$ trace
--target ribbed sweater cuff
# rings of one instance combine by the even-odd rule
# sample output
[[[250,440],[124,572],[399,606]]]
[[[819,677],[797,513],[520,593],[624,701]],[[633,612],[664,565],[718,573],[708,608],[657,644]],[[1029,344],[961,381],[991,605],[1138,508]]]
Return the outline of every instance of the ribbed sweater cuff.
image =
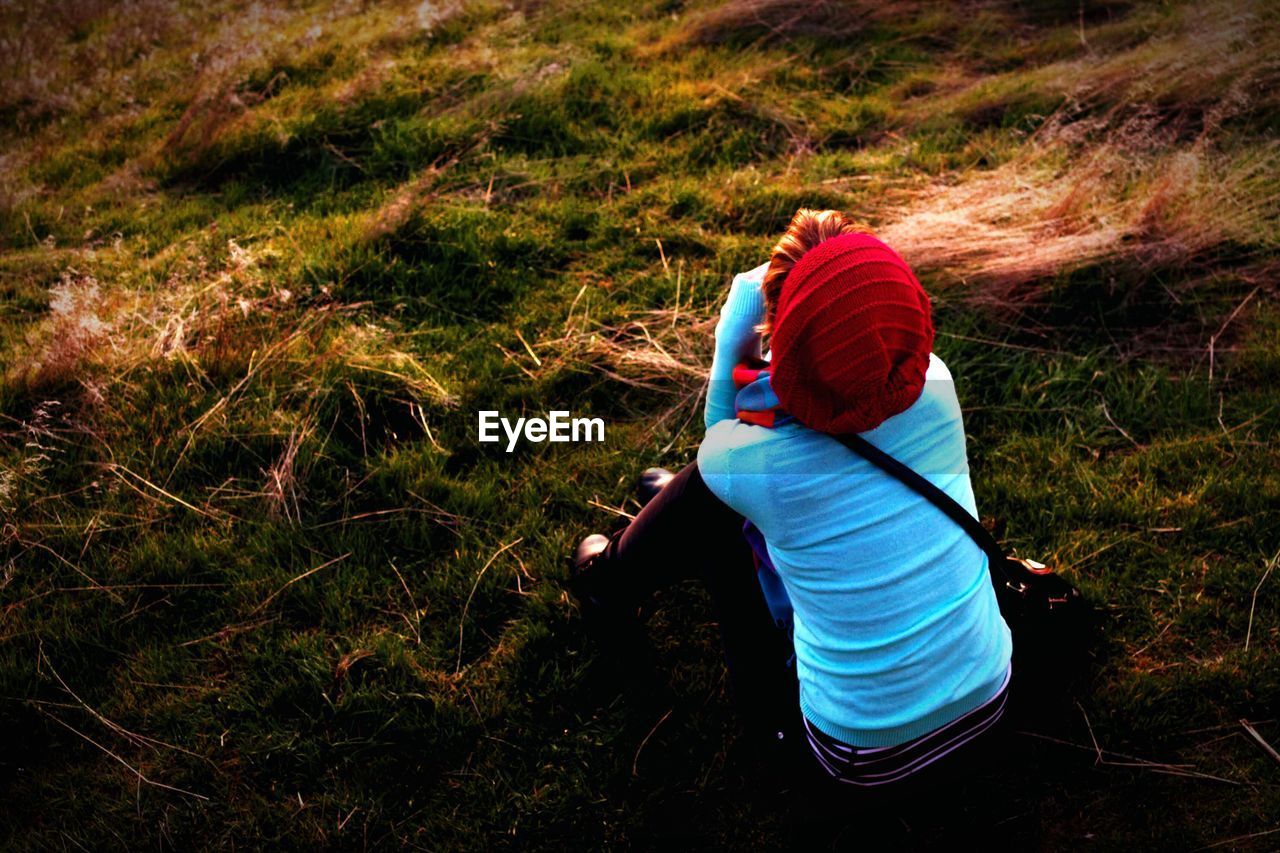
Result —
[[[760,281],[739,275],[733,281],[729,294],[721,311],[721,319],[726,320],[736,320],[749,319],[753,324],[763,318],[764,297]]]

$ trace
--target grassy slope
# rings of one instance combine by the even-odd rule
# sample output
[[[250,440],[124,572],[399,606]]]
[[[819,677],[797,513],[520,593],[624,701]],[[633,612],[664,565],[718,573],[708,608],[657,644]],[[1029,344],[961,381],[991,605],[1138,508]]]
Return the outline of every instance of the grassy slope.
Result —
[[[1275,13],[1261,3],[1132,5],[854,3],[404,5],[208,3],[199,8],[80,1],[9,6],[0,165],[0,728],[7,843],[36,847],[147,839],[166,847],[267,838],[288,845],[391,843],[478,847],[569,838],[622,845],[678,834],[686,843],[781,844],[789,832],[776,804],[745,776],[703,597],[692,587],[665,594],[653,630],[671,670],[672,696],[639,698],[617,686],[561,590],[565,555],[582,531],[607,525],[641,466],[688,461],[697,447],[697,395],[714,313],[730,273],[756,265],[797,205],[843,207],[882,230],[918,268],[935,297],[940,352],[958,378],[980,508],[1007,521],[1007,542],[1058,565],[1106,606],[1106,664],[1080,705],[1021,741],[1026,769],[976,786],[1001,796],[969,807],[968,822],[1024,843],[1194,847],[1272,829],[1280,809],[1280,768],[1238,726],[1242,716],[1280,743],[1279,578],[1258,587],[1279,546],[1280,454],[1274,444],[1280,325],[1274,304],[1277,234]],[[513,455],[473,440],[476,409],[540,412],[556,406],[609,420],[604,447],[521,446]],[[906,842],[941,843],[951,830],[922,823]],[[1264,835],[1228,847],[1273,846]]]

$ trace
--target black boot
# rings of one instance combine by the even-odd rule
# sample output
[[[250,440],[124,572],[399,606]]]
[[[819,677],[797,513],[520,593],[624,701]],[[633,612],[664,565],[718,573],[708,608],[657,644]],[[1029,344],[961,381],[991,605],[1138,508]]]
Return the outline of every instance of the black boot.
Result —
[[[672,472],[664,468],[652,467],[642,472],[636,484],[637,498],[642,507],[648,504],[675,476]]]
[[[600,607],[604,603],[599,600],[599,595],[593,591],[593,576],[598,573],[591,569],[592,565],[608,547],[610,540],[604,534],[594,533],[584,538],[576,548],[570,571],[570,589],[581,603],[585,612],[588,607]]]
[[[670,688],[660,676],[653,648],[646,634],[640,603],[620,601],[616,583],[611,584],[609,574],[619,568],[610,562],[608,550],[612,539],[601,534],[591,534],[582,540],[575,551],[570,573],[569,588],[578,601],[587,629],[614,664],[610,669],[625,687],[640,689],[645,696],[663,694]]]

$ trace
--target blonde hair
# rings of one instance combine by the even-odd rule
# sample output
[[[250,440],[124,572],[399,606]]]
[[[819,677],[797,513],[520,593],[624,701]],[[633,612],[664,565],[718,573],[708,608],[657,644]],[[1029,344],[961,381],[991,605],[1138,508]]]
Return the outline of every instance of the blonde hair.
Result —
[[[765,301],[765,320],[758,329],[766,334],[772,327],[777,303],[787,275],[805,253],[828,239],[861,230],[856,224],[839,211],[801,208],[795,214],[783,235],[772,249],[769,265],[761,283]]]

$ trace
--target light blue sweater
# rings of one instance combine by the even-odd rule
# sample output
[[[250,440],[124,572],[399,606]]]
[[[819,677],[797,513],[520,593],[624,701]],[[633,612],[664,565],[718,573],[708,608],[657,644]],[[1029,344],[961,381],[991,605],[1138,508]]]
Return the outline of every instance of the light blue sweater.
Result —
[[[699,472],[713,493],[758,527],[794,608],[794,639],[802,711],[813,726],[835,738],[858,747],[892,746],[918,737],[981,705],[1001,688],[1011,659],[1011,638],[989,581],[986,556],[961,528],[923,498],[834,439],[793,422],[770,429],[736,420],[731,369],[747,354],[759,354],[760,338],[753,328],[763,316],[762,267],[736,276],[718,324],[705,414],[707,431],[698,453]],[[922,474],[977,516],[969,475],[961,413],[949,371],[932,355],[922,396],[910,407],[862,436]]]

